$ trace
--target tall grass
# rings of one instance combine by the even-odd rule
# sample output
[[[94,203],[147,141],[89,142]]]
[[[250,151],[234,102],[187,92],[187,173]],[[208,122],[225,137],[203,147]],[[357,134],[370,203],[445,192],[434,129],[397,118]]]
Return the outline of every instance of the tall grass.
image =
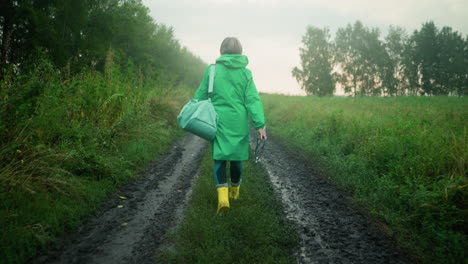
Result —
[[[158,81],[143,80],[134,66],[114,67],[109,60],[104,73],[88,70],[84,70],[75,76],[66,78],[46,60],[39,60],[35,66],[21,74],[7,73],[0,87],[0,225],[2,229],[0,240],[0,263],[20,263],[35,255],[37,251],[54,241],[57,235],[78,225],[82,217],[94,210],[104,198],[119,185],[135,177],[140,167],[161,153],[181,134],[174,121],[177,112],[190,93],[187,89]]]
[[[396,235],[400,245],[417,256],[423,263],[461,263],[466,260],[466,248],[468,248],[467,231],[468,187],[467,174],[468,98],[438,97],[359,98],[337,98],[291,97],[272,95],[262,95],[270,131],[284,141],[303,151],[323,166],[334,181],[346,189],[375,216],[386,222]]]

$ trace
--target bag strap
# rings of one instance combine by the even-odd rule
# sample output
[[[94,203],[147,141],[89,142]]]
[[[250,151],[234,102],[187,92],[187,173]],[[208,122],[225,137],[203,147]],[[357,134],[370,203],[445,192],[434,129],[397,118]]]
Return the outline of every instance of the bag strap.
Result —
[[[210,99],[213,92],[213,88],[215,73],[215,68],[216,64],[212,64],[210,68],[209,83],[208,96]]]

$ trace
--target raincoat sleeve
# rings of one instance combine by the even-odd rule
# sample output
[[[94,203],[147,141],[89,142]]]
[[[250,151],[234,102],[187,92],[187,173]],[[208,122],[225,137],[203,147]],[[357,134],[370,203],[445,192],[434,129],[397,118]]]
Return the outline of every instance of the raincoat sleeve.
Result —
[[[254,82],[252,78],[250,78],[250,79],[245,92],[245,102],[247,110],[249,115],[252,120],[254,128],[257,129],[263,128],[265,126],[265,122],[263,106],[258,93]]]
[[[209,71],[210,67],[209,65],[205,71],[203,79],[198,88],[194,96],[194,99],[203,100],[209,99],[208,98],[208,94],[209,76]]]

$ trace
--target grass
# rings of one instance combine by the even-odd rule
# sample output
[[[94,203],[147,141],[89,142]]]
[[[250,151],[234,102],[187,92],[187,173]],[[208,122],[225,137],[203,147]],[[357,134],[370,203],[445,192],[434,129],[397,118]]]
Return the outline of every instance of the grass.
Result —
[[[2,229],[0,237],[0,263],[24,263],[55,241],[57,237],[78,227],[84,217],[93,212],[108,196],[113,194],[119,186],[137,177],[140,170],[150,161],[161,155],[182,132],[176,125],[175,121],[178,110],[192,92],[182,87],[175,87],[168,83],[163,85],[143,81],[136,75],[131,73],[134,69],[123,70],[111,67],[105,74],[94,71],[86,71],[64,80],[48,62],[39,62],[34,71],[6,77],[0,85],[0,225]]]
[[[92,212],[106,196],[111,191],[116,187],[109,181],[86,181],[75,179],[79,186],[74,186],[75,195],[71,195],[50,191],[46,193],[37,192],[33,194],[14,191],[7,192],[2,194],[1,212],[2,236],[0,240],[1,244],[2,258],[1,263],[22,263],[55,240],[56,236],[61,234],[68,230],[72,230],[78,227],[80,223],[81,217],[85,216]]]
[[[298,238],[295,232],[284,219],[279,201],[275,197],[266,172],[260,167],[251,162],[244,162],[243,183],[240,190],[240,200],[230,200],[230,211],[224,215],[216,214],[217,195],[213,177],[213,162],[209,153],[203,161],[200,175],[194,188],[188,211],[184,221],[172,236],[174,247],[164,251],[160,257],[162,262],[177,263],[296,263],[291,253],[298,244]]]
[[[274,134],[319,162],[324,167],[335,182],[345,188],[374,216],[387,223],[397,237],[400,246],[413,254],[423,263],[461,263],[466,260],[467,236],[468,185],[467,174],[468,98],[438,97],[357,98],[337,98],[291,97],[275,95],[262,95],[269,129]]]

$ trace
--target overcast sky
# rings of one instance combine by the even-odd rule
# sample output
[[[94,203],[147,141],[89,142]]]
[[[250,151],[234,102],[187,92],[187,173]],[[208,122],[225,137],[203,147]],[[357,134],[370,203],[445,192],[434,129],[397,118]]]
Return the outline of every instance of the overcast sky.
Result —
[[[143,0],[144,4],[151,9],[151,14],[157,23],[163,23],[174,28],[176,38],[185,46],[208,63],[213,63],[219,55],[219,45],[226,36],[238,37],[250,62],[248,66],[252,71],[258,90],[262,92],[290,94],[304,94],[291,74],[292,67],[299,65],[299,49],[302,37],[308,25],[330,28],[333,38],[337,29],[360,19],[366,26],[380,28],[384,35],[390,25],[402,26],[410,33],[420,28],[422,23],[430,20],[434,21],[437,27],[449,26],[467,36],[468,32],[468,0],[351,0],[197,0]]]

